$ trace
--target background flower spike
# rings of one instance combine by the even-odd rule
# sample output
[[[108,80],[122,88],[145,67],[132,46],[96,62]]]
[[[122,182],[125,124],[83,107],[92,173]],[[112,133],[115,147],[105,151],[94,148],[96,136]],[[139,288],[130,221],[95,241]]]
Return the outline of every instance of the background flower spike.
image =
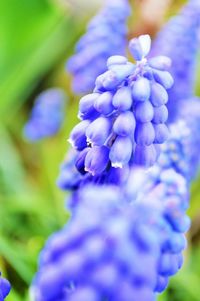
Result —
[[[168,66],[171,74],[174,80],[174,84],[168,92],[169,94],[169,102],[167,106],[169,110],[169,121],[174,121],[178,115],[179,108],[181,107],[181,103],[194,95],[194,87],[196,78],[197,54],[199,47],[200,13],[200,1],[196,0],[189,0],[177,16],[172,17],[159,33],[154,41],[149,55],[150,57],[149,62],[151,67],[155,67],[160,70],[162,70],[164,66]],[[165,59],[161,58],[158,59],[153,56],[161,55],[159,54],[165,55],[171,59],[172,63],[170,68],[170,62]],[[159,72],[156,71],[155,75],[159,77]]]
[[[43,92],[37,97],[33,108],[31,112],[30,118],[24,127],[24,135],[27,140],[34,142],[56,134],[61,127],[64,120],[65,111],[64,111],[67,99],[64,91],[56,88],[52,88],[47,90]]]
[[[76,54],[70,58],[67,64],[67,70],[73,75],[72,83],[72,87],[75,93],[81,94],[83,93],[87,93],[93,90],[95,85],[95,79],[107,69],[106,63],[108,58],[113,55],[117,55],[114,62],[119,64],[123,61],[120,56],[125,54],[127,39],[126,41],[127,29],[126,22],[131,10],[129,5],[128,0],[119,0],[115,1],[111,0],[107,0],[101,10],[91,21],[88,26],[87,31],[83,37],[79,41],[76,46]],[[113,64],[113,62],[108,62],[108,65]],[[116,60],[117,57],[118,63]]]

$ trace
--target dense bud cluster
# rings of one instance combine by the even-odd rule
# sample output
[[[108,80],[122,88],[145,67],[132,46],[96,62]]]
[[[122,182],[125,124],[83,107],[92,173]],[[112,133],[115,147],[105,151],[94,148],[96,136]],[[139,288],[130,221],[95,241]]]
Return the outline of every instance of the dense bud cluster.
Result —
[[[174,121],[176,117],[181,104],[179,102],[185,100],[190,97],[193,96],[196,71],[197,54],[199,47],[200,12],[200,0],[190,0],[183,9],[180,14],[170,19],[170,20],[159,33],[154,42],[150,56],[154,56],[160,53],[169,57],[172,61],[170,71],[175,81],[174,85],[169,91],[169,101],[168,105],[169,111],[169,119]]]
[[[132,163],[148,167],[155,163],[159,154],[159,144],[164,143],[168,136],[168,129],[166,123],[168,116],[166,105],[168,98],[167,90],[172,86],[173,80],[170,74],[165,70],[169,68],[171,62],[167,57],[161,56],[153,58],[150,61],[145,58],[150,49],[151,41],[149,36],[145,35],[130,41],[129,49],[136,61],[136,64],[128,62],[126,58],[122,56],[114,56],[109,58],[107,64],[109,70],[97,78],[94,93],[85,96],[80,100],[79,109],[79,116],[82,121],[71,131],[70,140],[72,146],[80,152],[78,160],[81,167],[84,171],[96,175],[100,174],[109,166],[116,168],[121,168]]]
[[[68,61],[67,68],[73,75],[73,90],[77,93],[87,93],[93,90],[96,77],[105,71],[107,59],[112,55],[124,55],[126,47],[126,36],[127,32],[126,21],[130,13],[130,9],[128,0],[107,0],[103,8],[97,16],[95,16],[89,24],[87,29],[87,33],[80,39],[76,46],[76,54]]]
[[[0,274],[0,301],[4,301],[4,300],[9,293],[10,291],[10,283],[5,279],[1,277],[1,272]]]
[[[50,89],[41,93],[37,98],[31,113],[30,119],[26,124],[24,128],[24,134],[27,139],[31,141],[36,141],[42,139],[46,137],[55,135],[60,128],[64,119],[64,113],[65,101],[66,97],[63,91],[59,89]]]

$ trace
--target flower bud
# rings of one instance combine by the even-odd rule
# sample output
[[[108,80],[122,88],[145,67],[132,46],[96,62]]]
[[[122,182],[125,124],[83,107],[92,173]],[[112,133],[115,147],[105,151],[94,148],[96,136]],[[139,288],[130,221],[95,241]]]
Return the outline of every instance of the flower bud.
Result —
[[[105,146],[93,146],[88,152],[85,159],[85,171],[86,171],[90,172],[93,176],[96,175],[101,174],[105,169],[109,161],[109,149]]]
[[[78,150],[83,150],[86,146],[87,148],[86,134],[85,136],[86,130],[90,124],[90,121],[86,120],[83,120],[74,127],[70,135],[69,141],[74,148]]]
[[[148,123],[138,123],[136,127],[135,136],[135,140],[138,145],[142,146],[146,146],[151,145],[154,141],[155,137],[155,133],[154,128],[151,122],[146,122]]]
[[[167,103],[168,101],[168,95],[165,89],[159,84],[155,82],[151,84],[151,94],[150,98],[151,102],[152,103],[154,107],[158,107]]]
[[[145,78],[141,77],[134,82],[132,90],[132,96],[134,101],[143,102],[143,101],[147,101],[149,99],[151,91],[150,84],[149,80]]]
[[[112,103],[115,108],[121,111],[125,111],[130,109],[132,105],[132,95],[130,87],[128,87],[124,86],[117,90],[117,91],[113,97]]]
[[[111,163],[112,166],[121,168],[126,165],[129,161],[130,160],[133,149],[132,143],[129,137],[122,137],[118,136],[112,146],[110,152],[109,156]]]
[[[141,122],[142,123],[150,122],[153,118],[154,114],[154,109],[149,101],[145,101],[147,102],[138,102],[136,105],[135,110],[135,114],[137,121]]]
[[[100,117],[95,120],[88,126],[86,131],[87,141],[91,143],[93,144],[91,145],[96,145],[100,146],[104,144],[108,138],[110,134],[112,125],[110,119],[104,117]]]
[[[134,133],[136,124],[134,116],[132,112],[128,111],[120,114],[115,121],[113,126],[113,130],[117,135],[122,136],[129,136],[134,137]]]

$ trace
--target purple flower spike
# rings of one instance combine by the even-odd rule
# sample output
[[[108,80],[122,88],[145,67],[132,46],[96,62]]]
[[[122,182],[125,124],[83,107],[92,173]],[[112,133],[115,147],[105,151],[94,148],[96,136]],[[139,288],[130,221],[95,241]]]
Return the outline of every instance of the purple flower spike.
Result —
[[[169,116],[170,122],[175,121],[179,114],[180,106],[181,108],[183,102],[194,95],[195,78],[196,74],[197,56],[199,49],[200,7],[200,2],[197,0],[189,0],[177,16],[172,17],[164,27],[163,27],[154,41],[150,56],[149,63],[151,67],[163,71],[168,67],[168,70],[171,74],[174,80],[174,84],[168,92],[169,94],[169,102],[167,106],[170,112]],[[163,79],[163,76],[160,76],[160,73],[156,72],[155,76],[161,84],[166,83],[166,81],[171,82],[171,79]],[[161,53],[170,58],[172,62],[172,66],[169,61],[160,57],[154,57]]]
[[[32,285],[31,291],[33,296],[33,300],[42,301],[64,300],[83,301],[100,301],[104,299],[113,301],[138,300],[148,301],[153,300],[156,294],[154,291],[157,281],[158,274],[157,267],[160,257],[160,250],[163,243],[163,231],[165,234],[165,228],[161,231],[158,226],[162,219],[161,213],[157,210],[152,210],[150,206],[147,208],[142,204],[129,204],[125,199],[121,190],[117,187],[109,186],[100,187],[87,185],[78,192],[79,205],[70,222],[59,232],[54,234],[48,241],[40,256],[39,268]],[[150,272],[146,274],[146,266],[148,266]]]
[[[59,130],[61,126],[64,119],[64,112],[66,96],[63,90],[57,89],[52,88],[41,93],[37,98],[33,107],[29,121],[26,124],[24,128],[24,134],[27,139],[34,142],[42,139],[47,137],[55,135]]]
[[[72,88],[77,94],[88,93],[94,89],[95,83],[95,79],[101,74],[107,70],[107,66],[125,64],[127,60],[124,56],[127,42],[126,40],[127,30],[126,22],[130,13],[130,8],[128,0],[110,0],[106,1],[100,12],[92,19],[88,26],[87,31],[83,37],[79,41],[76,46],[76,54],[70,58],[67,64],[67,69],[73,76]],[[104,85],[109,89],[111,80],[113,82],[112,73],[110,73],[110,80],[105,82],[101,77]],[[107,62],[107,59],[114,54],[114,58]],[[117,78],[115,78],[116,82]],[[96,85],[98,85],[97,81]]]
[[[90,123],[86,130],[83,128],[81,139],[87,137],[87,144],[85,147],[93,148],[95,146],[105,146],[109,153],[109,162],[106,161],[103,172],[113,167],[118,168],[122,168],[136,164],[142,164],[147,168],[156,162],[160,152],[159,145],[166,141],[168,134],[165,124],[167,122],[168,112],[165,105],[168,100],[168,94],[166,90],[172,85],[172,79],[168,71],[166,71],[170,64],[169,59],[161,56],[156,60],[156,56],[152,62],[153,68],[150,65],[147,58],[144,56],[148,54],[151,45],[149,36],[142,36],[132,41],[135,46],[134,50],[140,48],[140,55],[136,56],[139,60],[134,64],[130,62],[123,56],[114,56],[109,58],[107,62],[108,70],[97,78],[94,93],[83,97],[80,101],[79,112],[79,116],[83,119],[87,118]],[[85,144],[85,139],[83,144],[81,140],[81,146]],[[93,168],[93,173],[95,176],[95,168]],[[90,155],[90,150],[86,157]],[[80,151],[84,148],[79,147]],[[155,68],[158,63],[158,69]],[[89,171],[90,167],[85,169]],[[99,172],[99,165],[97,169]]]
[[[157,143],[146,146],[136,144],[133,140],[128,142],[129,136],[120,136],[115,133],[107,146],[97,147],[88,147],[79,153],[81,163],[79,167],[83,168],[84,155],[89,156],[88,165],[95,177],[85,173],[80,188],[73,193],[72,198],[77,205],[68,224],[60,232],[56,233],[50,238],[41,254],[38,271],[33,282],[32,289],[33,300],[41,301],[68,300],[83,301],[85,297],[90,300],[131,301],[155,301],[158,293],[162,292],[166,289],[170,277],[176,274],[183,264],[183,251],[187,246],[184,232],[188,230],[190,223],[186,213],[189,203],[189,184],[194,175],[194,171],[199,165],[200,161],[198,148],[195,147],[200,143],[199,133],[200,125],[200,104],[198,99],[191,99],[180,110],[180,120],[169,126],[170,138],[160,146],[162,155],[157,159]],[[126,178],[123,182],[116,182],[121,172],[125,175],[126,170],[109,166],[114,162],[126,161],[122,163],[126,165],[129,146],[134,146],[131,160],[139,165],[145,166],[155,165],[146,171],[143,167],[129,166]],[[156,134],[158,130],[161,138],[166,129],[165,124],[153,124]],[[113,180],[112,185],[102,185],[107,183],[109,177]],[[114,157],[109,163],[108,158],[112,153]],[[147,265],[150,270],[147,274]],[[195,166],[192,170],[188,167]]]

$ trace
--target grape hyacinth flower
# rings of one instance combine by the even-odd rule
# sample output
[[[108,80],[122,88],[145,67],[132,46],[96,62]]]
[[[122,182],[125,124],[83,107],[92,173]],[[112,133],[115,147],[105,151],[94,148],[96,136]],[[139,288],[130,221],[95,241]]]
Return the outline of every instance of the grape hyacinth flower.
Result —
[[[69,140],[74,148],[80,152],[79,161],[81,161],[85,170],[93,175],[99,175],[111,166],[115,168],[121,168],[127,165],[133,164],[142,165],[148,167],[155,163],[159,154],[159,145],[165,142],[168,136],[168,130],[166,123],[168,116],[166,105],[168,98],[167,90],[173,85],[173,80],[170,74],[167,70],[172,62],[166,57],[162,56],[156,57],[148,61],[146,58],[150,50],[151,40],[148,35],[144,35],[130,41],[129,48],[132,55],[136,61],[136,65],[128,61],[124,56],[113,56],[109,58],[107,62],[108,70],[97,78],[94,92],[81,98],[79,106],[79,116],[82,121],[72,130]]]
[[[26,124],[24,128],[24,134],[27,139],[34,142],[47,137],[55,135],[59,130],[61,126],[64,119],[64,110],[66,97],[63,91],[59,89],[52,88],[45,91],[40,94],[37,98],[31,113],[30,119]]]
[[[5,279],[1,277],[1,272],[0,274],[0,301],[4,301],[8,294],[9,294],[11,287],[9,282]]]
[[[76,54],[70,58],[67,64],[67,69],[73,76],[73,89],[77,94],[87,93],[93,90],[96,77],[106,71],[106,60],[112,55],[124,55],[126,47],[126,36],[127,32],[126,21],[130,13],[130,8],[128,0],[106,0],[104,6],[98,15],[94,17],[87,27],[87,32],[79,41],[76,46]]]
[[[185,239],[182,233],[188,228],[188,220],[184,221],[185,215],[181,210],[187,196],[187,183],[175,172],[170,174],[163,174],[161,183],[156,184],[154,189],[149,191],[144,199],[134,199],[130,193],[127,198],[126,188],[113,186],[102,186],[86,185],[77,192],[79,200],[78,205],[72,215],[71,221],[59,232],[53,235],[48,241],[40,256],[39,269],[34,280],[31,291],[34,301],[62,301],[67,300],[72,301],[95,300],[124,301],[131,300],[150,301],[156,300],[156,293],[163,291],[168,283],[168,278],[176,273],[182,265],[182,257],[181,252],[186,246]],[[150,273],[145,273],[148,265]],[[133,186],[131,180],[127,185]],[[177,215],[180,211],[183,215]]]
[[[200,99],[196,97],[191,97],[193,98],[189,99],[182,104],[179,114],[181,118],[187,122],[187,125],[190,131],[190,135],[187,135],[187,138],[184,139],[184,146],[183,146],[189,162],[188,165],[188,172],[189,170],[188,176],[190,181],[194,179],[197,175],[199,170],[200,162],[200,157],[199,150],[197,146],[198,145],[200,145],[200,134],[199,136],[200,128]]]
[[[158,278],[157,269],[160,253],[160,246],[165,236],[164,231],[157,222],[160,218],[159,210],[151,209],[150,207],[139,204],[133,206],[125,201],[119,189],[111,187],[105,187],[85,186],[80,192],[79,196],[81,199],[75,214],[69,224],[65,226],[63,230],[55,234],[50,238],[41,254],[39,264],[39,269],[33,282],[31,293],[34,301],[73,301],[94,300],[125,301],[130,300],[151,301],[155,300],[155,290]],[[149,273],[145,273],[147,265],[149,268]]]
[[[183,119],[170,126],[171,138],[161,146],[161,155],[155,165],[147,170],[133,166],[130,171],[128,181],[121,186],[109,186],[103,185],[97,186],[93,184],[81,186],[76,192],[76,196],[78,205],[72,213],[71,221],[59,232],[53,235],[48,241],[40,256],[39,269],[34,280],[31,291],[34,301],[67,301],[99,300],[119,301],[136,300],[145,301],[156,300],[156,295],[164,290],[167,286],[169,278],[175,274],[181,268],[183,261],[182,251],[186,248],[186,240],[184,234],[189,229],[190,221],[186,214],[189,202],[189,178],[186,170],[178,159],[185,160],[185,164],[189,165],[194,154],[187,151],[194,146],[198,138],[193,134],[199,131],[200,111],[200,104],[197,99],[193,99],[193,110],[190,105],[184,107],[180,115]],[[148,265],[150,273],[145,273]],[[178,143],[180,148],[173,147]]]
[[[160,53],[169,57],[172,61],[172,67],[169,69],[174,79],[174,85],[169,91],[169,102],[167,105],[169,109],[169,120],[174,121],[181,106],[183,100],[187,101],[188,98],[193,96],[194,90],[196,70],[197,53],[199,49],[200,12],[200,0],[190,0],[181,11],[178,15],[170,19],[170,20],[159,33],[153,44],[150,56],[154,56]]]
[[[166,287],[168,282],[168,278],[176,273],[183,263],[182,252],[186,246],[186,239],[184,234],[188,229],[190,225],[190,220],[186,214],[186,211],[189,205],[189,185],[200,165],[200,155],[195,151],[193,151],[200,142],[199,134],[200,114],[200,103],[197,97],[189,100],[181,109],[179,119],[174,124],[170,125],[170,138],[166,143],[161,146],[161,154],[156,164],[147,171],[133,168],[125,189],[127,199],[134,195],[137,203],[144,199],[147,204],[158,204],[159,199],[163,212],[163,217],[168,224],[171,233],[170,238],[163,246],[158,266],[159,281],[156,290],[158,292],[162,292]],[[196,167],[191,169],[191,166]]]

